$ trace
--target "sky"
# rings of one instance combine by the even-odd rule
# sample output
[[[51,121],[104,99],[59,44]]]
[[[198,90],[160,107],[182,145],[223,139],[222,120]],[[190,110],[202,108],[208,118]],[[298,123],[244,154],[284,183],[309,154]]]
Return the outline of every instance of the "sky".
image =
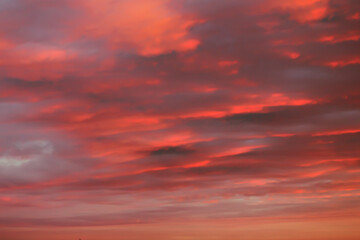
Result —
[[[318,240],[360,240],[360,0],[50,0],[0,0],[0,240],[9,240]]]

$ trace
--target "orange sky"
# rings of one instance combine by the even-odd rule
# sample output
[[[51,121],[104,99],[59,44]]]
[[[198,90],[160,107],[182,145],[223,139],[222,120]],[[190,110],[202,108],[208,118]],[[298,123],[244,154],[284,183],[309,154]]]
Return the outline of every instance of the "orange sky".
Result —
[[[356,0],[107,0],[70,0],[54,1],[32,0],[2,0],[0,4],[0,240],[79,240],[191,240],[355,240],[360,238],[359,224],[360,214],[360,87],[359,75],[360,53],[360,3]]]

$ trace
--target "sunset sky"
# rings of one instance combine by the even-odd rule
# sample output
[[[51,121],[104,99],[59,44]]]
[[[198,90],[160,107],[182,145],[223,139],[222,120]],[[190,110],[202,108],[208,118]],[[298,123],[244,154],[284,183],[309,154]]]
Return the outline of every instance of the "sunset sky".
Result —
[[[360,0],[0,0],[0,240],[329,240],[360,240]]]

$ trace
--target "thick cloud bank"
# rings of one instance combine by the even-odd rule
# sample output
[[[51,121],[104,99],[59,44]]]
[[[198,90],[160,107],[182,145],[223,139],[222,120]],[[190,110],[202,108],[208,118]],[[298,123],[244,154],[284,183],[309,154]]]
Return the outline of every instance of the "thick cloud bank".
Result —
[[[177,0],[70,0],[54,1],[32,0],[1,0],[0,5],[0,238],[11,240],[75,239],[92,240],[132,239],[169,240],[176,239],[313,240],[359,240],[360,191],[360,2],[356,0]]]

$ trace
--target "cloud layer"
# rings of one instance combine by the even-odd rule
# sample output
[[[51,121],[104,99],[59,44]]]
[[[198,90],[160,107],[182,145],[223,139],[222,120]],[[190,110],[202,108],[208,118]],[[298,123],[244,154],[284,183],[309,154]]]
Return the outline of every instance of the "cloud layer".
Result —
[[[360,3],[356,0],[196,0],[114,1],[110,0],[42,1],[4,0],[0,4],[0,230],[7,239],[21,240],[25,236],[32,240],[53,239],[120,239],[143,239],[142,232],[152,239],[211,239],[233,239],[315,239],[335,239],[356,240],[360,232],[348,226],[357,225],[360,212],[360,91],[359,71],[360,57],[359,39]],[[307,228],[312,235],[301,236],[302,228]],[[55,229],[57,237],[48,229]]]

